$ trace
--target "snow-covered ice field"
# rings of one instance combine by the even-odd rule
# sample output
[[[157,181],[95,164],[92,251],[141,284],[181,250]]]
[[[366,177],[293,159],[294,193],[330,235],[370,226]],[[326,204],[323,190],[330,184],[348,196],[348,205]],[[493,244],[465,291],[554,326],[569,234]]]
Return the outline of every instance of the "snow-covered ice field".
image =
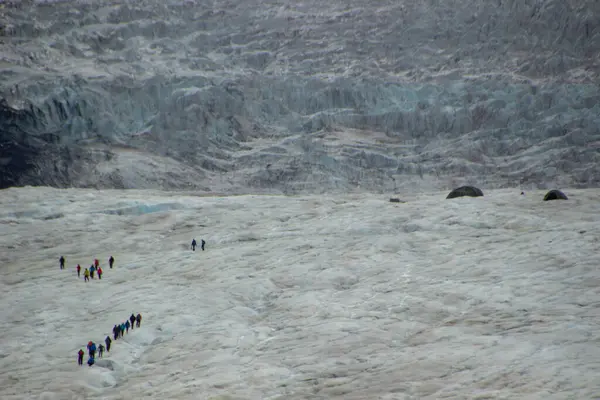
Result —
[[[0,399],[333,399],[600,399],[600,207],[598,190],[565,190],[570,200],[542,202],[543,192],[528,192],[522,197],[518,189],[485,191],[486,197],[445,200],[446,192],[400,195],[407,203],[391,203],[382,195],[256,196],[210,197],[151,191],[58,190],[45,188],[25,188],[0,191]],[[124,321],[132,312],[143,314],[142,326],[113,343],[113,350],[93,367],[77,366],[76,352],[90,340],[100,342],[116,323]],[[75,264],[87,266],[98,257],[105,271],[103,279],[86,283],[76,275]],[[192,252],[188,247],[193,238],[207,240],[207,250]],[[66,256],[67,270],[59,270],[59,256]],[[109,255],[117,258],[114,270],[106,266]]]

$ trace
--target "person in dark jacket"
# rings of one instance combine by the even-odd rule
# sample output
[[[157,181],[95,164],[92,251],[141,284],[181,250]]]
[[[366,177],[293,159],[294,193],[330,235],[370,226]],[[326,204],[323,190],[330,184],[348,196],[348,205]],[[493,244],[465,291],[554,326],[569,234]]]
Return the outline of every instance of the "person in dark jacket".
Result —
[[[78,278],[80,277],[81,266],[78,264],[76,268],[77,272]]]
[[[106,348],[107,352],[110,352],[110,349],[112,341],[110,337],[111,336],[107,336],[105,339]]]
[[[125,324],[126,333],[128,333],[130,327],[130,323],[128,319]]]
[[[205,249],[205,243],[206,243],[202,238],[201,241],[201,250],[204,251]]]
[[[60,264],[60,269],[64,269],[65,267],[65,260],[64,256],[61,256],[59,260]]]
[[[129,319],[131,328],[133,331],[134,327],[134,324],[136,320],[136,318],[134,314],[132,313]]]
[[[104,346],[101,344],[99,344],[98,347],[98,354],[99,358],[102,358],[104,350]]]
[[[125,325],[123,322],[120,326],[120,336],[123,337],[125,332]]]
[[[191,247],[194,252],[197,244],[197,243],[195,239],[194,238],[191,244]]]
[[[109,265],[112,270],[114,262],[115,261],[112,255],[109,259]]]
[[[116,324],[113,328],[114,341],[115,340],[117,340],[119,336],[120,328],[116,327],[118,326]]]
[[[139,329],[141,323],[142,317],[140,313],[138,313],[136,317],[136,324]]]
[[[78,353],[78,364],[81,365],[83,364],[83,360],[84,352],[81,348]]]

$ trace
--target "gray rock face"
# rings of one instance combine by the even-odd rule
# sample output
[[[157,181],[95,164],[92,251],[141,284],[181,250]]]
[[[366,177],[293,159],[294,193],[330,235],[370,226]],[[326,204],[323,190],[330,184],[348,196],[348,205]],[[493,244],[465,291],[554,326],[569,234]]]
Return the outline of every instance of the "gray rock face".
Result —
[[[5,3],[0,11],[0,186],[39,185],[92,187],[191,189],[231,192],[316,192],[342,190],[388,191],[417,186],[450,188],[469,183],[484,187],[597,186],[600,182],[600,3],[596,1],[477,0],[377,1],[284,1],[70,1]]]

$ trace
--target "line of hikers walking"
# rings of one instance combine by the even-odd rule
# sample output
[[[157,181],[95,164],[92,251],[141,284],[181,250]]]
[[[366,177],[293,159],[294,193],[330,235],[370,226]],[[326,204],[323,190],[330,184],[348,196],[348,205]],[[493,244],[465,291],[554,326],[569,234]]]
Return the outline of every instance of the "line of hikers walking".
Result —
[[[113,340],[109,335],[104,339],[105,346],[102,344],[97,345],[92,340],[87,343],[88,357],[87,365],[91,367],[95,363],[96,351],[98,352],[98,357],[102,359],[104,351],[110,352],[112,341],[121,338],[127,333],[135,327],[140,328],[142,317],[139,312],[136,316],[132,313],[128,320],[123,323],[114,325],[112,330],[113,334]],[[87,282],[91,279],[94,279],[94,274],[97,273],[98,279],[102,279],[103,271],[99,264],[99,260],[95,259],[93,264],[89,268],[85,268],[84,273],[84,281]],[[78,364],[83,366],[83,359],[85,352],[81,348],[78,352]],[[62,255],[59,260],[60,264],[60,269],[65,269],[65,259]],[[110,255],[109,262],[110,269],[112,269],[115,261],[114,257]],[[196,239],[193,239],[191,245],[192,250],[195,251],[197,244]],[[81,267],[79,263],[76,267],[78,278],[81,274]],[[205,251],[205,240],[201,239],[201,250]]]
[[[94,279],[94,274],[97,274],[99,280],[102,280],[103,271],[99,264],[99,260],[95,258],[93,264],[89,268],[85,268],[83,273],[85,282],[89,282],[90,279]],[[64,269],[66,260],[62,255],[59,260],[60,265],[60,269]],[[112,270],[115,260],[114,257],[111,255],[108,261],[109,262],[109,266]],[[77,264],[76,269],[77,274],[78,278],[81,277],[81,272],[82,268],[80,264]]]
[[[133,330],[135,326],[140,327],[142,317],[138,312],[137,316],[131,315],[130,318],[123,323],[113,326],[113,335],[115,340],[122,336],[126,333],[128,333],[129,329]]]
[[[87,345],[88,357],[87,365],[91,367],[95,363],[96,351],[98,351],[98,357],[102,359],[104,351],[110,352],[111,345],[113,340],[111,338],[109,334],[104,340],[106,347],[102,344],[97,345],[93,341],[89,341]],[[136,316],[132,313],[128,320],[124,323],[114,325],[113,330],[114,340],[123,337],[124,333],[128,333],[129,329],[134,329],[134,324],[138,329],[141,324],[142,317],[139,312]],[[83,365],[84,352],[81,348],[78,353],[78,364]]]

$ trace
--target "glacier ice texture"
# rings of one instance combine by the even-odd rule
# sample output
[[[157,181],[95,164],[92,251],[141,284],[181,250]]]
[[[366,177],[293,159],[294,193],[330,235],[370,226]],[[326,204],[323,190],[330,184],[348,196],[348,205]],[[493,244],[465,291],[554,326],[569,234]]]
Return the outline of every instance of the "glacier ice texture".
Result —
[[[587,187],[600,184],[600,3],[596,1],[533,0],[328,1],[153,1],[38,1],[2,3],[0,20],[0,187],[35,185],[67,187],[187,189],[234,193],[265,192],[288,193],[359,190],[390,191],[419,187],[449,189],[465,183],[487,188],[520,186],[524,188]]]
[[[527,191],[525,196],[515,196],[514,188],[486,190],[485,197],[444,200],[448,192],[403,193],[403,203],[390,203],[386,195],[366,193],[343,194],[210,196],[176,191],[28,188],[3,189],[0,201],[0,396],[1,400],[45,399],[262,400],[400,400],[481,399],[542,400],[596,399],[600,390],[598,363],[600,352],[599,262],[600,212],[599,189],[569,189],[567,201],[542,201],[545,190]],[[142,326],[114,342],[110,351],[91,368],[76,364],[76,352],[90,340],[101,342],[115,324],[133,313],[142,312]],[[75,265],[86,266],[98,257],[104,276],[87,283],[77,276]],[[191,238],[207,240],[206,251],[190,251]],[[117,262],[112,270],[105,265],[112,254]],[[59,256],[66,257],[66,269],[59,270]]]

